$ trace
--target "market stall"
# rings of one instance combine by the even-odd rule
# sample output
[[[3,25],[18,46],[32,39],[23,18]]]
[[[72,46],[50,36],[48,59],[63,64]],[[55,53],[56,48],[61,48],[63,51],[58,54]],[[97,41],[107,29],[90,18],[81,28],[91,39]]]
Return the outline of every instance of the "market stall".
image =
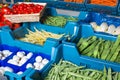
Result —
[[[103,0],[47,0],[3,0],[0,5],[0,63],[0,79],[13,80],[120,80],[120,16],[119,18],[120,12],[120,5],[119,0],[109,0],[111,1]]]

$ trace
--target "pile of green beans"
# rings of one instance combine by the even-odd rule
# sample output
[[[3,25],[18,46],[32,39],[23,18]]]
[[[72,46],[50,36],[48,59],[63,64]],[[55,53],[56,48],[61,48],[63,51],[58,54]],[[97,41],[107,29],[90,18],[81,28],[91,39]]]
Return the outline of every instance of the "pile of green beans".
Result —
[[[61,60],[57,65],[55,63],[52,68],[49,72],[47,76],[46,78],[45,76],[45,80],[120,80],[120,73],[118,72],[112,72],[111,68],[108,68],[108,71],[105,67],[103,71],[93,70],[95,69],[89,69],[84,66],[78,66],[70,62]]]
[[[87,38],[81,38],[77,44],[78,49],[82,55],[84,55],[96,58],[105,60],[115,62],[120,63],[120,35],[119,35],[115,42],[107,40],[105,40],[101,38],[96,38],[98,37],[94,36]]]
[[[58,16],[47,16],[47,18],[46,16],[44,20],[42,20],[42,23],[48,25],[53,26],[64,27],[66,25],[67,21],[71,21],[75,22],[79,19],[69,16],[71,17]]]

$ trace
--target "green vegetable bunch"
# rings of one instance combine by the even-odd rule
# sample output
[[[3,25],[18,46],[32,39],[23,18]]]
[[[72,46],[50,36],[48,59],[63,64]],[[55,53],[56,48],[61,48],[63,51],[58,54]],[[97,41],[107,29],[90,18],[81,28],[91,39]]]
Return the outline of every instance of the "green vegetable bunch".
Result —
[[[49,72],[46,78],[44,79],[47,80],[120,80],[120,73],[116,72],[112,72],[111,68],[108,69],[108,72],[106,68],[105,67],[103,71],[100,71],[86,68],[85,66],[78,66],[70,62],[61,60],[57,65],[55,63],[52,68]]]
[[[69,17],[57,16],[48,16],[43,20],[43,24],[44,24],[52,26],[64,27],[66,25],[67,21],[71,21],[75,22],[79,19],[73,17]]]
[[[81,54],[84,55],[92,57],[101,59],[114,62],[120,63],[120,34],[115,42],[114,42],[107,40],[103,40],[102,38],[98,38],[95,36],[90,37],[86,39],[87,38],[81,38],[77,44],[77,46]]]

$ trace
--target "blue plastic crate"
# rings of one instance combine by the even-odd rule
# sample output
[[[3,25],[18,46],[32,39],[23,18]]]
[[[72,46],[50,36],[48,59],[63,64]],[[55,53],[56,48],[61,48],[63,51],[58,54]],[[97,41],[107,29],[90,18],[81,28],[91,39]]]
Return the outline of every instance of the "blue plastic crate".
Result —
[[[46,2],[48,7],[53,7],[61,9],[69,10],[78,11],[83,11],[81,10],[85,11],[86,9],[84,4],[85,2],[85,0],[84,1],[83,3],[67,2],[62,1],[64,0],[43,0],[45,1],[41,0],[30,0],[33,2]]]
[[[92,22],[97,22],[95,23],[99,26],[104,22],[105,22],[109,25],[107,26],[113,25],[117,28],[119,25],[120,27],[120,22],[119,24],[120,20],[119,16],[115,16],[102,14],[98,13],[91,12],[87,12],[84,14],[84,18],[79,21],[80,26],[81,25],[83,24],[90,25],[92,27],[90,24]],[[90,30],[95,32],[93,33],[98,33],[102,35],[103,34],[104,35],[108,35],[112,37],[114,37],[112,36],[114,35],[103,32],[98,32],[93,30],[95,29]],[[115,34],[114,36],[117,37]],[[80,28],[80,30],[81,30],[81,29]]]
[[[8,62],[9,60],[13,58],[14,55],[17,55],[17,52],[21,51],[20,52],[22,52],[22,51],[25,52],[25,56],[31,51],[22,50],[18,50],[16,53],[13,54],[3,61],[2,65],[4,66],[8,66],[9,64],[12,68],[16,69],[14,68],[18,68],[18,69],[26,65],[26,64],[32,57],[28,59],[25,63],[20,66],[9,63]],[[32,56],[35,54],[34,52]],[[15,49],[15,48],[14,47],[14,49]]]
[[[52,47],[52,55],[51,55],[51,58],[53,58],[54,60],[51,59],[49,63],[43,69],[43,70],[35,70],[35,69],[32,69],[31,72],[25,78],[26,80],[44,80],[42,79],[41,74],[42,76],[46,76],[47,73],[54,63],[57,63],[61,57],[62,54],[59,55],[58,57],[55,51],[56,51],[56,47],[60,45],[56,45],[54,47]],[[42,75],[42,73],[45,73],[44,75]],[[33,59],[32,61],[34,61]],[[38,54],[36,55],[37,56]],[[40,55],[40,54],[39,54]],[[49,57],[49,56],[48,56]],[[49,59],[49,58],[48,59]]]
[[[117,6],[111,7],[113,6],[106,6],[94,4],[89,4],[90,2],[90,0],[86,0],[85,5],[87,9],[87,11],[96,12],[108,14],[117,15],[117,11],[119,2],[119,0],[118,1],[116,5]]]
[[[44,58],[47,58],[49,61],[48,65],[47,63],[46,66],[45,65],[41,71],[40,69],[40,72],[44,71],[44,69],[48,68],[54,61],[55,63],[55,57],[53,51],[55,50],[53,48],[49,48],[48,45],[46,48],[45,46],[45,50],[44,48],[39,48],[43,51],[39,51],[39,53],[33,53],[33,56],[27,61],[26,62],[26,63],[21,66],[13,65],[9,63],[6,62],[13,57],[13,55],[8,58],[7,60],[2,63],[2,66],[5,66],[3,67],[7,66],[13,68],[13,70],[15,71],[11,72],[6,71],[4,75],[8,77],[9,80],[21,80],[25,79],[25,76],[28,75],[29,75],[29,74],[33,69],[32,68],[26,69],[26,67],[27,63],[32,62],[34,62],[35,57],[39,55],[40,55]],[[23,51],[27,54],[31,51],[21,50],[17,50],[19,51]],[[20,71],[24,72],[23,73],[19,75],[16,73]],[[49,53],[45,53],[49,51],[46,49],[50,49]],[[56,47],[58,45],[56,42]],[[44,54],[43,52],[44,51]]]
[[[77,22],[67,21],[66,25],[63,27],[55,26],[51,26],[44,24],[40,22],[35,22],[29,23],[26,25],[33,26],[34,26],[38,28],[38,29],[42,29],[55,33],[60,34],[61,32],[61,34],[65,33],[65,35],[69,35],[71,37],[70,41],[73,41],[78,33],[79,27],[80,26],[76,23],[80,20],[79,19],[81,19],[84,14],[84,12],[81,12],[81,14],[80,12],[78,16],[72,16],[74,17],[78,17],[78,20]],[[44,16],[50,16],[48,15],[55,16],[63,16],[67,17],[70,15],[64,14],[59,14],[55,8],[49,7],[47,8],[46,8]],[[33,27],[29,27],[32,29],[33,31]],[[59,41],[62,40],[61,38]],[[25,35],[20,35],[23,36]]]
[[[35,58],[38,56],[42,56],[43,60],[45,58],[49,60],[49,61],[41,70],[37,70],[33,68],[29,74],[27,75],[25,79],[28,80],[40,80],[41,78],[41,76],[40,76],[42,72],[45,72],[43,71],[47,69],[56,61],[51,61],[50,56],[45,55],[41,53],[37,53],[39,54],[35,54],[35,56],[27,63],[32,63],[32,65],[35,61]],[[22,67],[24,68],[20,68],[24,70],[25,68],[26,70],[26,66]],[[55,57],[54,54],[53,56]],[[27,64],[26,63],[26,65],[27,65]],[[32,75],[32,76],[31,77],[31,75]]]
[[[26,77],[25,76],[29,74],[29,71],[30,73],[32,69],[30,68],[24,71],[18,69],[16,72],[11,72],[7,71],[3,74],[6,76],[7,76],[8,80],[22,80]],[[23,73],[19,75],[16,73],[20,71],[24,72]]]
[[[15,36],[18,35],[20,35],[17,37],[23,37],[24,34],[28,32],[26,32],[26,27],[24,26],[22,27],[21,27],[14,31],[14,32],[9,29],[9,27],[6,27],[2,28],[1,35],[1,40],[2,44],[6,44],[6,45],[19,47],[20,49],[27,50],[33,52],[40,52],[44,53],[44,52],[48,54],[49,53],[51,52],[52,46],[53,46],[59,43],[58,40],[53,39],[51,38],[47,39],[45,43],[43,44],[45,45],[37,45],[30,43],[25,42],[18,40],[15,39]],[[21,33],[23,34],[20,34]],[[7,36],[4,36],[5,35]]]
[[[68,59],[71,59],[75,61],[74,63],[78,64],[80,60],[79,59],[80,56],[80,59],[86,60],[84,61],[88,64],[89,62],[90,64],[94,63],[93,66],[97,66],[95,65],[99,66],[99,65],[101,66],[97,68],[99,69],[103,69],[104,64],[106,67],[110,67],[115,71],[119,71],[120,73],[120,64],[118,63],[107,61],[99,59],[97,59],[90,57],[85,56],[80,54],[78,50],[77,51],[78,47],[77,49],[76,44],[68,42],[63,41],[64,45],[68,47],[63,48],[63,52],[65,49],[66,54],[68,54],[69,53],[71,55],[65,57],[72,57]],[[79,35],[79,37],[86,38],[90,37],[91,36],[96,36],[97,38],[101,38],[105,40],[115,41],[117,38],[116,36],[109,35],[107,34],[94,32],[94,31],[91,26],[87,24],[83,24],[82,26],[81,24],[81,29]],[[77,59],[76,56],[79,56]],[[76,60],[74,60],[75,57]],[[68,51],[68,53],[66,52]]]
[[[91,25],[87,24],[83,24],[82,26],[81,24],[81,30],[79,31],[81,31],[78,36],[85,38],[87,38],[91,36],[97,36],[99,38],[103,38],[104,40],[108,40],[115,41],[117,37],[118,36],[113,36],[113,35],[100,32],[94,32],[93,27],[92,29]]]
[[[15,55],[17,54],[15,54],[11,56],[11,58],[10,56],[8,60],[4,61],[3,66],[9,66],[10,67],[15,71],[11,72],[6,71],[4,75],[7,76],[8,79],[11,80],[23,80],[24,79],[26,75],[28,75],[31,70],[32,70],[32,68],[24,69],[24,65],[25,66],[28,61],[29,63],[29,61],[32,57],[26,61],[23,65],[19,66],[12,64],[6,62],[13,57]],[[25,53],[26,56],[29,52],[30,51],[21,50],[18,51],[24,51]],[[19,75],[19,74],[16,73],[20,71],[24,72],[23,73]],[[34,55],[36,53],[33,53],[33,57]]]

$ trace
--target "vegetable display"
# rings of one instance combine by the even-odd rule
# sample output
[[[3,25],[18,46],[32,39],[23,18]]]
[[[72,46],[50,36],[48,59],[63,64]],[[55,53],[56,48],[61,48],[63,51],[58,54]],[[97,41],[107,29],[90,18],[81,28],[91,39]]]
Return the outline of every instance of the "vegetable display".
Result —
[[[79,3],[83,3],[84,0],[63,0],[66,2],[74,2]]]
[[[18,39],[26,42],[29,42],[35,44],[43,45],[45,42],[47,38],[52,38],[59,39],[65,34],[57,34],[45,31],[46,30],[40,30],[40,31],[35,28],[35,32],[31,31],[28,29],[28,34],[25,35],[25,37]]]
[[[42,23],[48,25],[53,26],[64,27],[66,25],[67,21],[71,21],[75,22],[79,19],[73,17],[69,17],[59,16],[49,16],[45,17],[42,21]]]
[[[108,26],[109,25],[105,22],[101,23],[101,25],[99,26],[95,23],[97,22],[92,22],[90,23],[93,28],[96,32],[102,32],[114,35],[119,35],[120,33],[120,26],[116,27],[112,24]]]
[[[115,62],[120,63],[120,34],[115,42],[114,42],[107,40],[103,40],[102,38],[98,38],[95,36],[90,37],[86,39],[87,38],[81,38],[77,44],[77,46],[79,50],[82,55],[90,56],[91,57],[105,60]]]
[[[90,69],[84,66],[78,66],[70,62],[61,60],[58,64],[54,64],[52,68],[49,72],[47,76],[46,78],[45,76],[45,80],[119,80],[120,78],[120,73],[118,72],[112,72],[111,68],[108,68],[108,71],[105,67],[103,71],[93,70],[95,69]]]
[[[119,0],[108,0],[110,1],[106,0],[90,0],[90,4],[94,4],[107,6],[116,6],[117,5],[117,1]]]

